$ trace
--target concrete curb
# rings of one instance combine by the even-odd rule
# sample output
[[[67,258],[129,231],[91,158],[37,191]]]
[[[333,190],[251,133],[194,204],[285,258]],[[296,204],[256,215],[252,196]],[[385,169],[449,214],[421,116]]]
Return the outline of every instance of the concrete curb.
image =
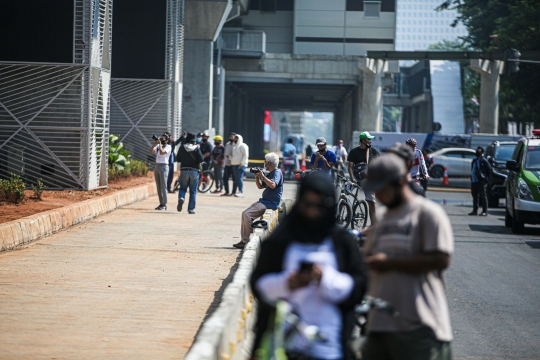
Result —
[[[20,246],[50,235],[65,229],[116,209],[145,199],[157,193],[155,182],[151,184],[145,185],[122,191],[96,199],[87,200],[79,203],[29,216],[21,219],[5,223],[0,225],[0,251],[8,251]]]
[[[249,280],[258,258],[261,244],[278,224],[278,211],[267,210],[261,218],[268,224],[268,229],[255,228],[246,247],[243,252],[238,268],[235,273],[232,281],[226,288],[223,294],[221,302],[216,310],[203,325],[194,343],[184,359],[188,360],[243,360],[248,358],[253,342],[251,330],[256,320],[256,303],[250,289]]]
[[[465,189],[447,188],[428,188],[428,192],[438,192],[457,193],[470,193],[470,189]]]

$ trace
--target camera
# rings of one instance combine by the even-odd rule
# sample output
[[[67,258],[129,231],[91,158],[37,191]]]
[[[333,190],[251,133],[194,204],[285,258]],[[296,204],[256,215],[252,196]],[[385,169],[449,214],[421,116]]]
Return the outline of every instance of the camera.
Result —
[[[161,138],[156,135],[152,135],[152,139],[154,140],[158,140]]]
[[[253,168],[250,168],[250,172],[254,174],[259,172],[263,170],[262,169],[257,167]]]

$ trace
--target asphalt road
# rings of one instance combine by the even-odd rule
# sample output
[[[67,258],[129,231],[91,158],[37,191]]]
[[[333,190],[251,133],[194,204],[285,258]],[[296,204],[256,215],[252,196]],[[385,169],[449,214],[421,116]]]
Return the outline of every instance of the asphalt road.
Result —
[[[487,217],[467,216],[472,208],[472,199],[469,193],[452,193],[429,191],[428,197],[442,204],[450,217],[453,227],[455,239],[455,251],[450,268],[446,273],[447,293],[454,335],[453,350],[455,359],[540,359],[540,226],[526,226],[525,235],[514,235],[509,228],[504,227],[504,209],[502,200],[499,209],[490,209]]]

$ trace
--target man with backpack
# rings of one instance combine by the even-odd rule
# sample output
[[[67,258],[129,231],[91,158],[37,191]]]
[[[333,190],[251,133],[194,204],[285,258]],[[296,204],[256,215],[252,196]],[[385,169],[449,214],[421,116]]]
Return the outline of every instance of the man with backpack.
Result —
[[[196,143],[196,138],[194,134],[188,133],[186,137],[186,141],[184,145],[182,145],[178,151],[178,162],[181,162],[180,169],[180,189],[178,199],[177,211],[181,213],[188,187],[190,196],[188,208],[188,214],[195,214],[196,199],[199,177],[200,165],[203,161],[203,156],[199,148]]]
[[[372,147],[371,143],[374,136],[371,136],[369,132],[365,131],[359,135],[360,144],[359,146],[350,151],[348,158],[349,164],[349,169],[348,169],[351,181],[357,183],[366,177],[366,171],[368,163],[373,159],[379,157],[380,153]],[[371,220],[371,224],[374,225],[376,221],[376,209],[374,193],[364,189],[365,199],[368,204],[369,210],[369,215]]]

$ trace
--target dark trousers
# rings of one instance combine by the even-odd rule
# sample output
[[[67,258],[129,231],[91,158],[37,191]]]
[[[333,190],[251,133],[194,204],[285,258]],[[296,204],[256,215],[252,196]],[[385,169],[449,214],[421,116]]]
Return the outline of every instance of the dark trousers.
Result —
[[[224,168],[223,179],[223,183],[226,194],[227,193],[235,194],[237,190],[237,184],[234,177],[233,172],[233,167],[230,165],[225,165]],[[233,184],[232,192],[229,192],[229,180],[232,176]]]
[[[169,164],[169,169],[167,181],[167,191],[171,192],[171,186],[173,181],[174,175],[174,162]]]
[[[483,212],[487,212],[487,194],[486,192],[487,184],[483,183],[476,182],[472,182],[471,185],[471,192],[473,199],[473,212],[477,212],[480,204],[481,208],[482,207]]]

